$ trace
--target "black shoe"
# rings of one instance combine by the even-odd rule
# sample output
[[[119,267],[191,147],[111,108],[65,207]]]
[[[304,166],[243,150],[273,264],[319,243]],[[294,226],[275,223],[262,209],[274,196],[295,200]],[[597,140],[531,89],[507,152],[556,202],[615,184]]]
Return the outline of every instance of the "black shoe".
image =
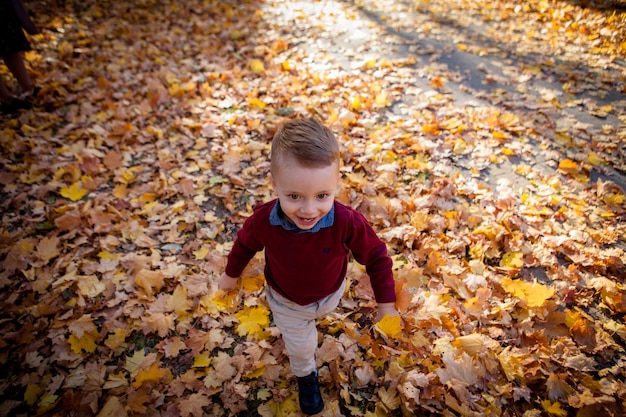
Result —
[[[12,98],[10,102],[6,103],[2,103],[0,106],[0,112],[7,114],[13,113],[20,109],[28,109],[32,108],[32,104],[30,102],[16,98]]]
[[[316,414],[320,412],[324,409],[324,403],[321,394],[317,374],[315,371],[304,377],[297,377],[299,393],[299,403],[302,412],[308,415]]]

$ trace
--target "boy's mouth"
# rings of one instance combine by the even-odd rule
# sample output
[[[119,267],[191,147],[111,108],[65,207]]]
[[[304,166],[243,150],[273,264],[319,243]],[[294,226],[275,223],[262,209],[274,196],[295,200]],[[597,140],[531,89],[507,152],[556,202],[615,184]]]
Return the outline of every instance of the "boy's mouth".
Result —
[[[311,225],[315,223],[316,219],[316,217],[310,218],[305,218],[298,216],[299,221],[304,225]]]

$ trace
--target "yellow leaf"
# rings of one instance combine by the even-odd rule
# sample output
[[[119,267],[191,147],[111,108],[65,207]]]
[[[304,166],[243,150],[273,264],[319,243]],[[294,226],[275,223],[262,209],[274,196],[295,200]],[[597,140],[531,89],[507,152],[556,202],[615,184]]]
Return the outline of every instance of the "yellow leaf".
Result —
[[[55,395],[51,393],[44,393],[39,402],[39,407],[38,412],[46,411],[50,410],[54,407],[58,400],[58,395]]]
[[[88,192],[88,191],[82,188],[80,181],[74,183],[68,187],[60,188],[60,195],[73,201],[77,201],[82,199]]]
[[[385,315],[375,326],[383,333],[389,338],[397,338],[401,334],[402,330],[402,325],[400,316],[393,316]]]
[[[513,280],[508,277],[504,277],[501,281],[503,288],[514,296],[521,300],[526,302],[528,307],[540,307],[550,298],[554,295],[554,288],[545,286],[545,285],[535,282],[531,284],[521,280]]]
[[[453,117],[451,118],[446,120],[441,123],[439,127],[446,130],[453,130],[453,131],[463,127],[463,122],[459,118]]]
[[[74,334],[70,334],[68,341],[72,350],[79,355],[83,351],[89,353],[93,353],[96,349],[97,346],[95,342],[95,338],[98,334],[94,335],[90,333],[86,333],[79,337],[75,336]]]
[[[376,96],[375,99],[376,104],[381,107],[387,107],[391,105],[392,104],[389,100],[387,94],[383,91]]]
[[[265,280],[264,275],[258,275],[251,277],[245,277],[241,279],[241,287],[245,290],[249,292],[253,292],[257,291],[263,287]]]
[[[504,268],[522,268],[524,265],[523,256],[523,252],[506,252],[503,256],[500,262],[500,266]]]
[[[594,152],[590,152],[587,158],[590,163],[595,166],[602,165],[606,162],[601,158]]]
[[[193,251],[194,256],[196,260],[203,260],[207,256],[210,251],[209,247],[205,246],[202,246],[201,248],[195,251]]]
[[[36,403],[39,397],[43,391],[43,389],[36,384],[28,384],[26,388],[26,390],[24,394],[24,400],[27,404],[31,406]]]
[[[550,414],[558,416],[567,416],[567,411],[562,409],[561,408],[561,404],[557,402],[553,403],[549,400],[545,400],[541,402],[541,404],[545,411],[546,411]]]
[[[250,334],[255,335],[260,335],[269,324],[269,312],[264,306],[260,306],[256,307],[246,307],[242,310],[236,313],[235,316],[240,322],[236,327],[236,331],[238,335],[243,336]]]
[[[209,366],[211,362],[210,352],[204,352],[199,354],[194,358],[193,368],[204,368]]]
[[[261,362],[257,362],[255,366],[256,366],[255,369],[242,376],[246,379],[253,379],[261,377],[264,373],[266,369],[265,365]]]
[[[498,356],[501,366],[508,380],[511,381],[515,380],[517,378],[524,379],[524,370],[522,366],[522,358],[515,355],[511,354],[512,347],[508,346]]]
[[[100,259],[105,260],[109,260],[114,261],[119,259],[121,255],[111,253],[105,249],[102,249],[97,255]]]
[[[290,61],[286,60],[287,61],[283,61],[282,64],[281,64],[284,71],[288,71],[292,69],[292,65]]]
[[[569,173],[573,173],[578,171],[578,167],[577,163],[569,159],[564,159],[566,160],[562,160],[559,164],[559,169]]]
[[[257,98],[252,98],[248,100],[248,105],[249,103],[250,108],[254,108],[263,109],[267,106],[267,104],[261,100]]]
[[[468,46],[467,45],[462,43],[458,43],[457,46],[458,50],[462,51],[466,51],[468,48]]]
[[[111,349],[116,349],[124,344],[127,332],[124,328],[118,327],[113,332],[113,334],[109,335],[105,341],[105,345]]]
[[[359,110],[362,106],[362,102],[360,97],[359,96],[355,96],[354,98],[353,96],[350,106],[350,110]]]
[[[623,204],[625,200],[625,196],[622,194],[611,194],[604,197],[603,198],[604,201],[611,204],[617,205],[621,205]]]
[[[172,378],[172,375],[169,369],[159,368],[159,364],[155,362],[150,368],[141,370],[136,374],[135,381],[131,385],[135,388],[140,387],[145,382],[158,382],[165,378],[166,382],[170,382]]]
[[[234,307],[237,302],[237,292],[217,292],[213,297],[206,295],[201,298],[199,303],[199,307],[208,314],[214,316],[221,312],[225,311]]]
[[[263,72],[265,69],[264,63],[262,61],[257,59],[254,59],[250,61],[249,65],[253,72],[258,73]]]

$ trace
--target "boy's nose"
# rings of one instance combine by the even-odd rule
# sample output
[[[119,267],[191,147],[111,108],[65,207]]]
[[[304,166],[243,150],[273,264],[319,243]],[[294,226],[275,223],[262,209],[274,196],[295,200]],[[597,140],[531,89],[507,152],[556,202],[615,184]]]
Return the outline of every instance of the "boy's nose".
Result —
[[[315,203],[312,201],[305,201],[302,207],[302,210],[301,210],[303,214],[314,214],[315,212]]]

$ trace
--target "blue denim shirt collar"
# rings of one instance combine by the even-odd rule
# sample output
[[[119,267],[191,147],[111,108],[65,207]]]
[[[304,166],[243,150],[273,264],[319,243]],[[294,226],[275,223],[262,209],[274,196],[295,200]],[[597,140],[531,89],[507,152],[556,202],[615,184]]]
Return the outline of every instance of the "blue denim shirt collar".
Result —
[[[282,212],[279,201],[277,200],[271,211],[269,220],[271,225],[276,226],[280,226],[289,231],[293,231],[302,233],[309,232],[316,232],[323,228],[332,226],[334,222],[334,203],[329,212],[315,224],[315,226],[310,229],[305,230],[301,229],[291,222],[287,220],[285,216],[281,216]]]

